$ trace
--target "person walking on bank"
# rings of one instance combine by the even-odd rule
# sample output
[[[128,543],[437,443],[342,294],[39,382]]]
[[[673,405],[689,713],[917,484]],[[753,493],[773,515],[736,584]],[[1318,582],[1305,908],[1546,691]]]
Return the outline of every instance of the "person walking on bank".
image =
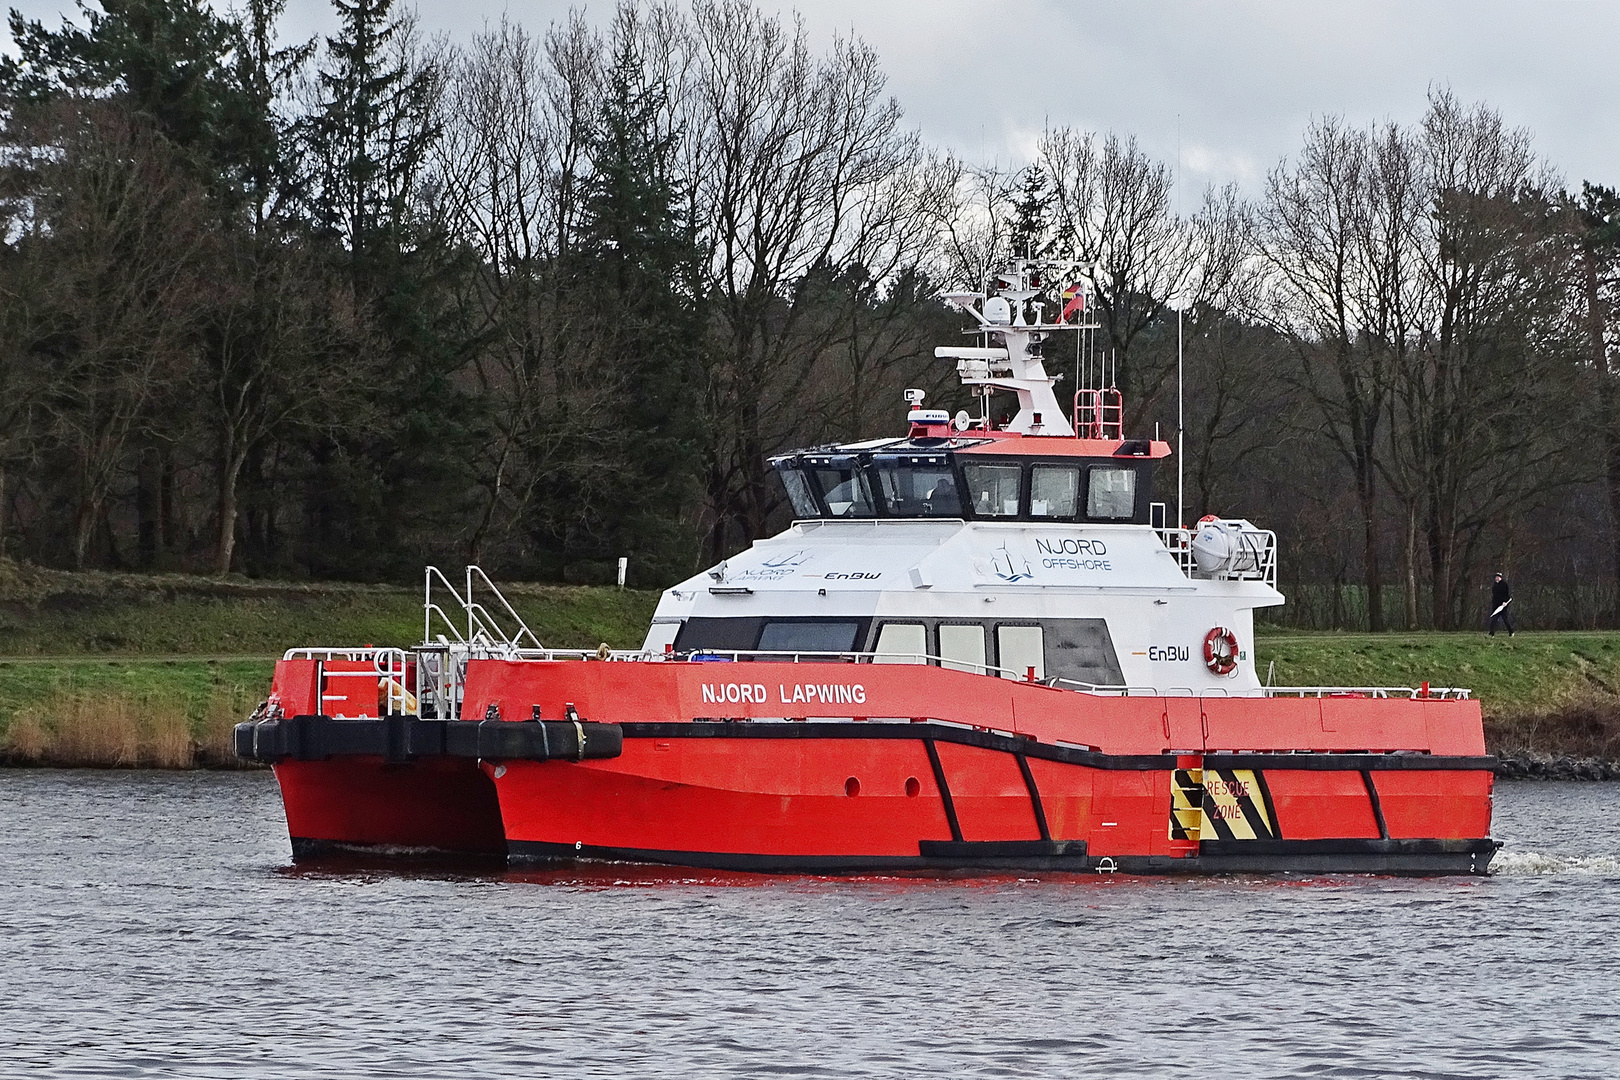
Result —
[[[1510,638],[1514,635],[1515,629],[1508,611],[1511,601],[1511,590],[1509,584],[1501,573],[1497,573],[1494,580],[1491,599],[1492,609],[1488,622],[1488,636],[1494,636],[1498,621],[1504,624]]]

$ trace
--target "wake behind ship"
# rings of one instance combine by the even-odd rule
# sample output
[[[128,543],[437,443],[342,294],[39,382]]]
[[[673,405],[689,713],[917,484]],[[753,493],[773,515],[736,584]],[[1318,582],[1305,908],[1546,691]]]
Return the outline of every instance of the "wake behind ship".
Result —
[[[1113,870],[1142,873],[1299,872],[1484,873],[1498,845],[1490,836],[1493,759],[1485,755],[1480,708],[1465,689],[1262,686],[1253,661],[1254,610],[1279,605],[1276,537],[1246,520],[1207,518],[1184,530],[1152,498],[1154,471],[1172,452],[1164,441],[1123,437],[1121,395],[1102,378],[1077,392],[1066,417],[1044,365],[1043,342],[1095,326],[1044,320],[1031,265],[1017,262],[980,292],[945,297],[973,319],[974,345],[936,349],[980,401],[980,416],[929,409],[909,390],[906,436],[806,449],[772,459],[795,512],[791,528],[664,592],[640,650],[548,650],[476,566],[457,588],[432,567],[426,572],[423,643],[411,649],[296,648],[278,662],[269,699],[236,732],[237,754],[271,763],[281,787],[295,859],[344,850],[495,855],[516,861],[609,860],[761,871]],[[1018,409],[1004,424],[992,420],[992,395],[1014,394]]]

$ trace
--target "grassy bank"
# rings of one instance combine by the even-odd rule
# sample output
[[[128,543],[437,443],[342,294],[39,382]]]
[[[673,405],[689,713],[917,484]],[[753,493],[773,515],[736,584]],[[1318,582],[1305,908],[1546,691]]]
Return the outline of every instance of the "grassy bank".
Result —
[[[170,575],[82,574],[23,567],[0,559],[0,760],[22,763],[140,765],[229,764],[229,728],[265,696],[276,656],[295,645],[411,645],[422,638],[422,594],[419,587],[283,583]],[[542,642],[560,647],[633,647],[641,642],[658,594],[607,588],[512,584],[502,589]]]
[[[423,636],[421,587],[272,582],[187,576],[61,572],[21,566],[0,559],[0,656],[277,655],[294,645],[411,645]],[[560,647],[593,647],[603,641],[620,648],[640,645],[658,593],[586,586],[549,586],[517,583],[502,589],[543,643]]]
[[[0,559],[0,757],[11,760],[120,764],[183,763],[182,727],[195,763],[223,763],[230,725],[248,712],[267,690],[274,657],[291,645],[411,644],[421,637],[421,592],[411,587],[284,583],[162,575],[74,574],[16,566]],[[1620,632],[1527,632],[1510,639],[1473,633],[1370,634],[1263,632],[1255,644],[1259,671],[1279,685],[1419,685],[1470,687],[1483,704],[1490,747],[1499,753],[1620,757]],[[634,646],[640,641],[658,596],[651,592],[519,584],[504,590],[543,642],[561,647]]]
[[[1479,633],[1350,634],[1330,633],[1261,635],[1256,642],[1257,667],[1264,679],[1275,661],[1275,685],[1419,685],[1468,687],[1482,703],[1489,748],[1500,754],[1564,755],[1620,758],[1620,632],[1529,632],[1491,638]]]

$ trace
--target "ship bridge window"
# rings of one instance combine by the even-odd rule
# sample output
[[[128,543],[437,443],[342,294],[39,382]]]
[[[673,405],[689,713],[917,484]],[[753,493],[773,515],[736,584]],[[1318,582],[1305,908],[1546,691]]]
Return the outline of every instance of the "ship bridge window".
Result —
[[[806,653],[841,653],[853,651],[858,634],[863,627],[859,621],[799,620],[773,620],[765,623],[759,639],[758,651],[765,652]]]
[[[962,503],[953,471],[946,459],[908,456],[878,457],[874,462],[878,479],[878,487],[889,515],[897,517],[962,517]]]
[[[1133,518],[1135,511],[1135,469],[1093,466],[1089,471],[1087,501],[1087,516],[1094,519],[1122,520]]]
[[[853,457],[815,462],[807,470],[821,494],[831,517],[874,517],[874,504],[866,478],[859,470]]]
[[[778,466],[778,472],[792,506],[795,519],[818,518],[823,515],[816,500],[809,481],[801,471],[791,463],[785,463]]]
[[[1031,491],[1031,517],[1047,517],[1071,518],[1076,515],[1079,489],[1079,470],[1076,466],[1056,465],[1035,465],[1032,470]]]
[[[1022,469],[1018,464],[983,464],[971,463],[964,466],[968,498],[976,517],[1011,517],[1018,515],[1020,503],[1020,484]]]

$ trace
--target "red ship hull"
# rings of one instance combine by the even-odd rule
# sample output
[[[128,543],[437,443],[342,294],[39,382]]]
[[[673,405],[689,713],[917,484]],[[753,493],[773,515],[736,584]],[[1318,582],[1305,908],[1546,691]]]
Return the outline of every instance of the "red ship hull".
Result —
[[[363,722],[303,718],[305,733],[276,752],[296,858],[335,848],[505,854],[514,860],[607,859],[773,872],[881,872],[962,869],[1196,873],[1253,871],[1479,873],[1489,865],[1492,759],[1485,757],[1477,702],[1415,699],[1100,697],[933,668],[869,665],[473,661],[461,714],[484,722],[393,718]],[[600,729],[614,728],[612,755],[589,760]],[[278,685],[300,686],[296,672],[278,670]],[[383,753],[357,753],[371,732]],[[581,733],[559,753],[558,735]]]

